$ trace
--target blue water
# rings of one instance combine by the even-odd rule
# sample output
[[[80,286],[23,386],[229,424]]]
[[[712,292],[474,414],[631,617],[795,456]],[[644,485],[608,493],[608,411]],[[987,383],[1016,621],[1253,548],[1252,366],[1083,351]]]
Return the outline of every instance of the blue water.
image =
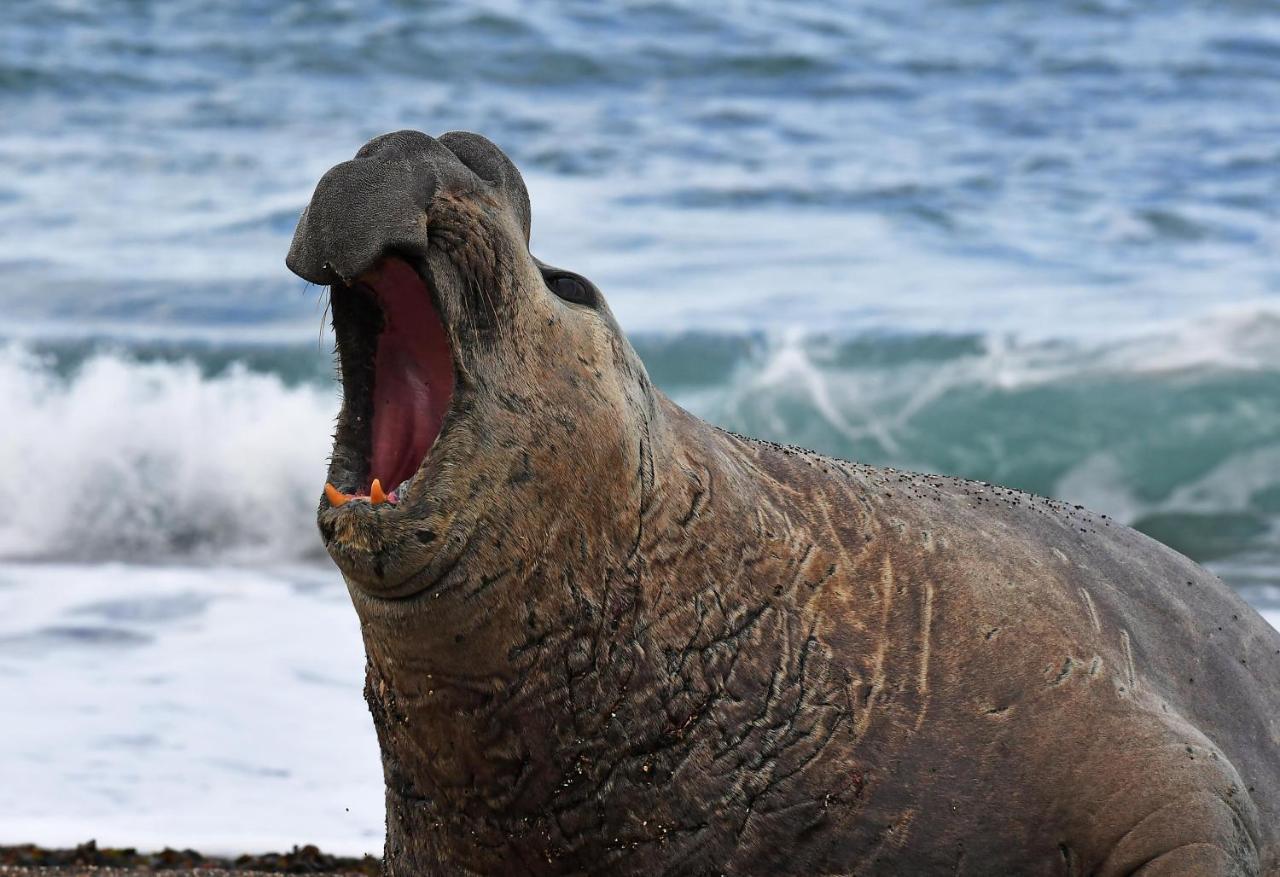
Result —
[[[592,274],[630,329],[699,326],[740,329],[794,324],[842,329],[1003,331],[1040,337],[1124,333],[1222,308],[1274,304],[1280,279],[1276,253],[1280,184],[1280,6],[1274,2],[1003,2],[739,3],[714,13],[703,3],[206,3],[18,3],[1,35],[0,262],[8,279],[0,299],[10,331],[236,331],[315,328],[315,297],[279,267],[297,212],[320,174],[374,134],[400,127],[478,130],[503,145],[531,179],[537,252]]]
[[[997,480],[1095,505],[1215,563],[1240,586],[1276,581],[1280,438],[1280,2],[883,2],[852,4],[555,3],[178,3],[18,4],[0,37],[0,270],[0,336],[10,338],[6,423],[51,417],[49,394],[76,394],[77,365],[94,350],[112,350],[123,376],[138,358],[197,359],[208,381],[232,359],[285,382],[328,383],[319,292],[283,271],[282,258],[298,212],[319,175],[376,133],[401,127],[480,130],[502,145],[526,172],[534,201],[534,251],[595,278],[661,383],[697,411],[729,426],[862,459]],[[244,540],[226,534],[228,511],[194,512],[155,551],[235,549]],[[103,546],[24,531],[27,556],[96,555],[129,534],[103,533]],[[135,455],[160,478],[177,466],[167,457],[200,450],[155,437]],[[10,437],[0,467],[21,468],[40,436]],[[299,509],[311,501],[319,460],[289,482]],[[94,485],[73,458],[93,451],[67,447],[68,484]],[[180,397],[155,412],[181,429]],[[16,365],[33,350],[57,353],[54,363]],[[331,400],[321,392],[314,420],[330,417]],[[84,424],[83,445],[95,443],[96,421]]]
[[[500,144],[524,171],[532,195],[534,252],[595,279],[661,386],[700,415],[738,430],[870,462],[988,479],[1083,503],[1152,534],[1207,564],[1262,608],[1280,606],[1280,9],[1277,0],[765,2],[343,3],[66,2],[9,4],[0,38],[0,484],[22,489],[22,514],[0,513],[0,562],[41,564],[30,582],[73,581],[77,594],[144,599],[161,563],[203,580],[187,589],[216,601],[224,569],[286,562],[329,574],[311,523],[336,406],[321,293],[286,272],[282,261],[297,215],[320,175],[374,135],[398,128],[479,130]],[[36,686],[74,671],[41,631],[84,625],[84,606],[50,617],[29,585],[0,638],[0,673]],[[65,744],[69,768],[48,794],[88,820],[131,808],[129,771],[104,779],[100,799],[81,779],[114,763],[101,742],[129,735],[126,720]],[[240,802],[198,812],[206,828],[222,812],[239,812],[245,823],[217,823],[235,845],[279,806],[265,791],[261,811]],[[106,672],[112,703],[175,710],[152,688]],[[217,784],[225,754],[213,744],[182,782]],[[163,622],[112,625],[164,652]],[[351,830],[351,838],[377,837],[378,813]],[[341,697],[358,702],[358,665]],[[172,734],[200,736],[198,716]],[[371,737],[350,743],[372,762]]]

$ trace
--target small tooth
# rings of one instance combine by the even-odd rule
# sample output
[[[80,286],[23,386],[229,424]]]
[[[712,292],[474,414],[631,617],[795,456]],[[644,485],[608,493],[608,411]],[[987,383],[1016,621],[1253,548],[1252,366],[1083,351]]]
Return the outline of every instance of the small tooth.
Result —
[[[330,483],[326,483],[324,488],[325,494],[331,506],[336,508],[340,507],[349,501],[350,497],[337,489]]]
[[[387,501],[387,496],[384,492],[379,479],[375,478],[372,482],[370,489],[370,502],[374,505],[378,505]]]

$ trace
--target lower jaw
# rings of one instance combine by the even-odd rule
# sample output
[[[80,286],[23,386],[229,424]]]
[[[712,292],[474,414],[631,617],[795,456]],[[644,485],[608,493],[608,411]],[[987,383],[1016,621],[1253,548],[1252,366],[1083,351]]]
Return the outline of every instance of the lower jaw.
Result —
[[[323,500],[316,518],[327,552],[352,589],[375,603],[406,603],[423,595],[438,596],[438,590],[447,580],[456,558],[465,552],[468,542],[451,539],[449,534],[456,521],[452,515],[440,513],[429,492],[418,487],[426,478],[425,468],[406,481],[408,492],[379,503],[368,495],[343,497],[340,503]]]
[[[329,556],[352,589],[353,593],[377,602],[390,602],[408,600],[429,588],[435,579],[432,570],[437,558],[401,557],[398,548],[406,537],[412,540],[412,532],[393,520],[387,520],[382,511],[361,502],[362,507],[352,511],[344,509],[337,513],[325,511],[321,513],[320,526],[323,532],[328,527],[333,536],[326,541],[326,548]],[[339,521],[325,520],[339,515],[343,518]]]

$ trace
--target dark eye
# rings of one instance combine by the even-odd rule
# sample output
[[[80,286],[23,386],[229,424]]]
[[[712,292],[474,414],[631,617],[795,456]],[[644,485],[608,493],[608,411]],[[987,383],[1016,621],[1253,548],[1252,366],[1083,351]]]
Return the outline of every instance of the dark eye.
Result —
[[[544,279],[549,289],[556,295],[562,299],[574,303],[586,306],[593,307],[597,305],[597,295],[594,287],[590,282],[579,276],[559,271],[544,273]]]

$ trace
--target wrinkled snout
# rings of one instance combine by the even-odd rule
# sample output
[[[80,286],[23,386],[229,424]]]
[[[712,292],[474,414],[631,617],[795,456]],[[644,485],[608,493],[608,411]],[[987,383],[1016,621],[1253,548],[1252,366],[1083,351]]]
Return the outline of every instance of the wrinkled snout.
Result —
[[[349,161],[337,165],[323,176],[299,221],[285,262],[289,269],[306,280],[321,285],[351,282],[389,252],[424,253],[427,247],[430,206],[439,192],[483,192],[507,202],[515,213],[528,241],[530,217],[528,194],[520,174],[504,153],[485,137],[465,132],[450,132],[437,139],[415,131],[399,131],[371,140]]]

